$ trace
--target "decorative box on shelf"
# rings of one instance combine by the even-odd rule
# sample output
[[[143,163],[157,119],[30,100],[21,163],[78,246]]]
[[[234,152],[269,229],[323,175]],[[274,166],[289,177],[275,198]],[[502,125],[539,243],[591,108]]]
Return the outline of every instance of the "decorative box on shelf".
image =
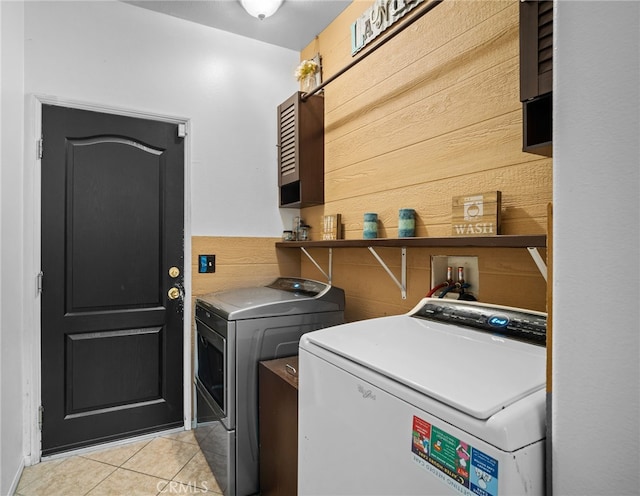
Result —
[[[332,215],[325,215],[323,218],[323,223],[322,240],[334,240],[341,239],[341,214],[336,214]]]
[[[498,235],[500,228],[501,198],[501,191],[494,191],[453,197],[452,204],[452,236],[485,236]]]

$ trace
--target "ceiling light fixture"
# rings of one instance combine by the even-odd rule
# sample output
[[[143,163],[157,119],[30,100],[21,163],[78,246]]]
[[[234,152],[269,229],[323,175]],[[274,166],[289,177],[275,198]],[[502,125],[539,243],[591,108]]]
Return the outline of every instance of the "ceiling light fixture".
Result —
[[[283,2],[283,0],[240,0],[240,2],[243,7],[250,15],[262,20],[275,14]]]

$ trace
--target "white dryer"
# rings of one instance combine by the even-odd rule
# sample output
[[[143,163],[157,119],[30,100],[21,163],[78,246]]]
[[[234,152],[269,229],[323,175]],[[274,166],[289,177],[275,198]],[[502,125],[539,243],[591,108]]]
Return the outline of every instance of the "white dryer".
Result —
[[[546,314],[538,312],[474,302],[425,298],[408,314],[350,323],[306,334],[301,338],[299,356],[299,443],[298,486],[300,495],[403,495],[454,494],[492,496],[520,494],[544,494]]]

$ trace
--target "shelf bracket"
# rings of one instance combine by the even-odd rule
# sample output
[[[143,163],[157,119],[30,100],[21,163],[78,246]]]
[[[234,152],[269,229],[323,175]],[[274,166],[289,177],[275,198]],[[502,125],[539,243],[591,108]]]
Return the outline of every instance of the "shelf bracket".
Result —
[[[526,247],[529,253],[533,259],[545,281],[547,281],[547,267],[538,250],[536,247]]]
[[[332,284],[332,248],[328,248],[329,259],[328,264],[328,274],[326,273],[304,247],[300,247],[302,251],[309,259],[315,266],[324,276],[327,280],[328,284]]]
[[[386,264],[373,248],[374,247],[369,246],[368,249],[377,260],[380,264],[385,270],[401,291],[401,295],[402,299],[406,299],[407,296],[406,291],[406,247],[401,247],[401,282],[399,282],[395,275],[391,271]]]

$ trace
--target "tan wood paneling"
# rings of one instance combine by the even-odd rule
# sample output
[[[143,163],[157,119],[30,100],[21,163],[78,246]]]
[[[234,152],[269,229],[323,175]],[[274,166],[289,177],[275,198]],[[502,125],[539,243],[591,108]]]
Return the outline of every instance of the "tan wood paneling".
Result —
[[[547,232],[547,204],[552,200],[552,160],[522,152],[522,112],[519,97],[519,77],[518,0],[478,1],[446,0],[325,88],[325,205],[303,209],[301,215],[311,227],[311,239],[320,239],[321,218],[326,214],[341,214],[345,239],[361,239],[364,212],[378,212],[380,237],[397,237],[399,208],[416,209],[416,236],[450,236],[452,197],[484,191],[502,191],[502,234],[538,234]],[[479,257],[480,300],[546,311],[546,284],[526,249],[485,248],[461,249],[408,248],[407,253],[407,299],[402,301],[399,290],[366,248],[341,248],[333,250],[333,283],[345,289],[347,297],[346,317],[348,321],[408,312],[430,288],[430,261],[432,255],[467,255]],[[350,24],[372,4],[371,0],[354,1],[345,11],[300,54],[303,59],[321,53],[325,79],[351,62]],[[392,248],[377,250],[393,272],[400,278],[400,249]],[[322,279],[322,275],[304,255],[301,259],[301,276]],[[311,253],[327,271],[328,249],[311,249]]]
[[[407,248],[407,299],[403,300],[399,289],[373,256],[366,248],[333,248],[333,285],[345,289],[347,301],[345,316],[347,321],[404,313],[412,309],[431,288],[431,272],[430,265],[432,256],[478,256],[480,278],[479,289],[469,288],[481,301],[546,311],[546,283],[526,249],[520,248],[454,248],[438,250],[431,248]],[[377,248],[377,252],[397,278],[401,280],[401,252],[399,248]],[[328,267],[328,250],[323,248],[313,248],[308,251],[326,272]],[[302,276],[322,280],[322,275],[310,261],[302,259]],[[540,254],[545,257],[545,249]]]
[[[326,161],[333,164],[330,170],[336,169],[374,157],[410,147],[427,140],[483,122],[487,120],[519,109],[518,93],[515,85],[503,86],[505,78],[516,79],[518,69],[516,57],[477,76],[449,88],[446,93],[442,92],[419,101],[412,105],[396,112],[388,113],[384,119],[371,122],[326,144]],[[412,163],[403,162],[404,167],[412,167]]]
[[[303,219],[312,226],[311,239],[320,239],[321,218],[324,213],[342,213],[344,239],[362,239],[363,212],[377,212],[379,217],[378,237],[397,237],[398,208],[416,208],[416,236],[447,236],[451,234],[452,196],[495,189],[502,191],[502,234],[540,234],[546,231],[546,205],[551,199],[551,164],[549,159],[541,159],[498,169],[473,173],[431,182],[426,181],[409,186],[383,190],[370,195],[361,195],[329,202],[322,206],[304,210]],[[393,182],[390,176],[387,183]]]
[[[295,250],[275,250],[275,244],[280,238],[224,237],[197,236],[192,238],[192,293],[194,297],[213,292],[243,287],[264,285],[269,283],[279,276],[300,276],[300,253]],[[216,272],[205,274],[198,273],[198,254],[216,254]]]
[[[465,10],[461,3],[453,1],[439,6],[402,34],[331,84],[331,89],[337,94],[327,102],[327,115],[328,141],[333,140],[332,133],[335,127],[348,125],[347,130],[357,126],[359,117],[366,116],[366,122],[376,121],[389,113],[413,106],[416,102],[438,94],[457,84],[476,77],[492,67],[518,56],[518,7],[506,9],[504,2],[483,2],[482,8],[491,11],[485,14],[491,17],[495,8],[504,9],[493,17],[479,21],[476,16],[462,16],[460,12],[451,12],[459,21],[451,32],[443,34],[439,28],[434,29],[435,17],[454,6],[459,10]]]
[[[460,64],[459,53],[454,46],[459,43],[465,44],[463,37],[467,31],[475,32],[488,28],[488,24],[500,24],[491,18],[506,8],[513,8],[509,1],[476,2],[473,6],[464,1],[446,0],[389,42],[384,45],[356,66],[327,87],[331,101],[327,101],[327,113],[346,104],[371,88],[383,83],[387,79],[396,80],[395,90],[406,88],[415,80],[415,75],[432,73],[432,79],[442,76],[441,71],[445,72]],[[325,46],[331,45],[335,54],[341,54],[341,65],[344,66],[360,56],[352,58],[350,54],[350,39],[340,38],[333,44],[326,42]],[[476,43],[472,38],[466,51],[474,53],[482,49],[482,42]],[[365,101],[370,102],[371,96],[365,95]],[[401,74],[405,69],[411,75]],[[352,15],[351,23],[358,15]],[[332,75],[327,69],[324,75]],[[399,85],[397,78],[399,74],[401,78]],[[517,5],[514,10],[517,17]],[[389,32],[396,28],[392,27]]]
[[[470,127],[455,133],[451,133],[408,148],[397,150],[388,154],[362,161],[340,170],[327,173],[325,204],[345,198],[360,197],[423,183],[430,183],[449,178],[456,180],[484,171],[503,168],[507,166],[519,167],[523,164],[528,167],[529,162],[541,160],[539,156],[529,154],[524,158],[517,148],[521,134],[521,122],[518,110]],[[551,166],[551,159],[542,159],[541,163]],[[478,150],[470,156],[469,150]]]

